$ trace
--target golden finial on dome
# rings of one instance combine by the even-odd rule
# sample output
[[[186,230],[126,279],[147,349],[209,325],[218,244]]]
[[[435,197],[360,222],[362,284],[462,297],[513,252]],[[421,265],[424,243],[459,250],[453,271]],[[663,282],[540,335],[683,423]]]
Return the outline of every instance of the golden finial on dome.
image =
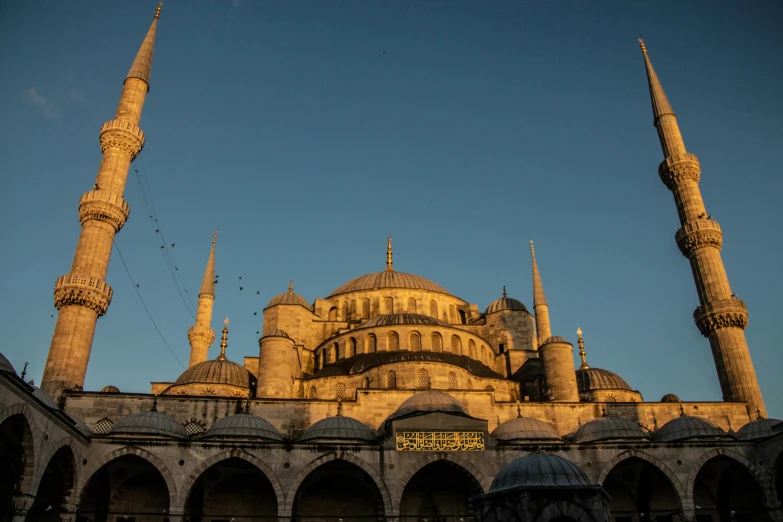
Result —
[[[644,42],[641,36],[641,34],[638,39],[642,51],[645,55],[647,54],[647,50]]]
[[[577,330],[579,350],[579,354],[581,358],[580,370],[585,370],[590,368],[586,362],[586,353],[584,347],[584,341],[582,337],[582,332],[580,327]]]
[[[506,287],[507,286],[503,285],[503,291],[502,296],[503,294],[503,299],[505,299],[507,298],[507,294]]]
[[[217,360],[226,360],[225,352],[227,347],[227,342],[228,328],[229,320],[227,316],[224,321],[224,327],[222,331],[222,335],[220,347],[221,347],[221,353]]]
[[[392,238],[388,236],[387,241],[387,247],[386,262],[387,266],[386,269],[387,271],[391,271],[393,270],[392,265],[393,265],[392,254]]]
[[[159,2],[159,3],[156,10],[155,16],[155,20],[159,19],[160,14],[163,2]]]
[[[293,289],[293,280],[289,280],[289,286],[288,293],[291,294],[292,294],[294,290]]]
[[[518,418],[522,418],[521,404],[520,401],[517,401],[517,408]]]

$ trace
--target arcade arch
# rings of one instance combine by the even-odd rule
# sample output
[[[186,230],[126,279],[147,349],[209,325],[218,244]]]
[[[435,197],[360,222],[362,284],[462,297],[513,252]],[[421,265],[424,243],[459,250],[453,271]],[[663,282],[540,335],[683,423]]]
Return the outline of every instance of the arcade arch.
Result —
[[[436,460],[428,463],[419,469],[410,477],[403,490],[400,502],[399,512],[402,519],[418,520],[422,519],[433,520],[473,520],[473,507],[468,503],[469,498],[482,494],[483,490],[480,483],[468,470],[456,463],[448,460]]]
[[[718,455],[707,460],[699,469],[693,482],[693,499],[697,518],[710,516],[713,522],[754,521],[769,521],[764,491],[757,479],[742,463],[726,455]]]
[[[59,522],[62,513],[66,512],[70,497],[75,485],[75,459],[73,451],[70,446],[64,445],[59,448],[50,459],[43,473],[35,495],[35,500],[28,514],[28,519],[43,522]]]
[[[602,483],[603,489],[612,497],[609,505],[611,514],[615,518],[629,517],[633,519],[639,518],[649,520],[672,516],[681,512],[681,501],[673,484],[662,470],[648,461],[635,456],[630,456],[615,464],[608,472]]]
[[[9,415],[0,425],[0,520],[11,511],[14,491],[23,490],[24,483],[32,479],[34,468],[34,446],[31,428],[23,413],[16,413]]]

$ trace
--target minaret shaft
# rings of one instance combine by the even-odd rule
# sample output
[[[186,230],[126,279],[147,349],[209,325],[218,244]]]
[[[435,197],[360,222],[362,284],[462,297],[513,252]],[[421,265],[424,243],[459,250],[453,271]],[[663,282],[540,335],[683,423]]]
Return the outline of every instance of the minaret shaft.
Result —
[[[217,231],[213,238],[213,242],[202,282],[197,308],[195,323],[188,331],[188,337],[191,348],[189,367],[207,360],[208,356],[208,351],[215,338],[215,331],[211,328],[211,324],[215,294],[215,250]]]
[[[130,209],[123,196],[130,165],[144,146],[144,134],[138,126],[149,85],[149,77],[157,20],[157,13],[123,87],[115,119],[107,122],[101,128],[100,143],[103,154],[93,190],[82,195],[79,205],[79,218],[82,225],[70,273],[59,278],[55,284],[54,301],[58,314],[41,386],[51,397],[56,398],[65,390],[83,385],[97,321],[107,310],[112,298],[112,289],[105,281],[115,236],[126,222]],[[133,69],[141,67],[142,74]]]
[[[718,223],[707,214],[698,183],[700,179],[700,165],[697,157],[687,152],[676,118],[651,63],[643,42],[642,47],[651,97],[654,119],[664,158],[658,170],[661,179],[673,195],[681,226],[675,236],[679,248],[690,263],[700,304],[694,313],[694,320],[701,333],[709,339],[723,395],[724,400],[747,402],[751,410],[765,417],[766,412],[744,333],[748,318],[746,305],[732,293],[720,253],[722,245],[722,232]]]
[[[534,242],[530,241],[531,254],[532,260],[532,267],[534,302],[534,310],[536,323],[537,341],[537,347],[542,345],[545,341],[551,337],[551,330],[548,307],[541,278],[537,264],[533,243]]]

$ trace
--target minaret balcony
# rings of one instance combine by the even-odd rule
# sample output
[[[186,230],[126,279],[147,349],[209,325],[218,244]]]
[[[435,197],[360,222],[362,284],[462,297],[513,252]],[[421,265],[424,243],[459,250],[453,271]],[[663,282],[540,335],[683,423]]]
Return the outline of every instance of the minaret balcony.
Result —
[[[216,335],[214,330],[207,326],[199,325],[195,325],[188,330],[188,338],[191,345],[192,346],[199,344],[205,345],[207,348],[212,345]]]
[[[696,155],[688,153],[683,154],[675,157],[667,157],[659,166],[658,170],[660,178],[665,185],[671,190],[681,181],[688,179],[698,182],[700,178],[700,164]]]
[[[732,297],[730,298],[711,301],[697,307],[693,314],[696,325],[703,336],[707,337],[713,332],[718,329],[731,327],[745,329],[748,323],[748,317],[747,306],[742,300]]]
[[[123,227],[129,216],[130,208],[127,202],[120,195],[114,194],[105,190],[97,189],[87,192],[81,196],[79,207],[79,219],[83,225],[85,221],[92,220],[105,221],[112,225],[117,233]]]
[[[722,233],[720,225],[715,221],[707,219],[700,219],[695,221],[687,222],[675,233],[675,240],[683,255],[687,258],[694,252],[699,249],[707,247],[711,247],[720,250],[722,243]]]
[[[143,131],[138,126],[127,120],[110,120],[103,124],[100,133],[100,141],[102,153],[111,148],[119,148],[130,154],[131,160],[135,159],[144,146],[145,138]]]
[[[55,284],[54,293],[54,304],[58,310],[65,306],[72,305],[84,306],[93,310],[100,316],[104,315],[108,308],[112,298],[113,290],[106,282],[101,279],[85,275],[73,274],[67,274],[59,278]]]

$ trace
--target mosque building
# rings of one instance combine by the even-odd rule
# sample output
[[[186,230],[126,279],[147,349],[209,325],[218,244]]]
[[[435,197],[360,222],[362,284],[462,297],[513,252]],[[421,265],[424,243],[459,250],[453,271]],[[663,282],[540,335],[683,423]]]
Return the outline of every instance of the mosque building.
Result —
[[[657,172],[672,194],[681,225],[674,238],[692,268],[699,300],[693,319],[712,350],[723,397],[722,402],[690,402],[669,394],[659,399],[644,396],[615,372],[589,366],[589,344],[578,331],[579,368],[574,367],[574,346],[550,330],[549,309],[532,241],[533,308],[505,293],[483,310],[427,278],[395,270],[390,237],[384,268],[348,281],[312,304],[296,293],[293,283],[265,306],[258,348],[241,358],[230,342],[228,318],[223,324],[217,359],[207,355],[218,334],[212,329],[218,237],[214,235],[199,295],[195,324],[186,332],[191,349],[188,369],[168,382],[153,382],[149,393],[125,393],[111,385],[99,390],[83,390],[96,324],[112,301],[112,287],[105,281],[114,237],[129,218],[129,206],[123,195],[130,165],[144,146],[145,136],[139,125],[149,85],[160,6],[124,82],[117,112],[100,130],[102,157],[95,185],[78,202],[81,231],[70,271],[55,281],[54,303],[59,312],[40,389],[32,385],[0,354],[0,519],[12,521],[171,522],[275,521],[500,522],[666,522],[783,521],[783,422],[768,418],[744,334],[748,316],[745,303],[733,294],[721,259],[722,227],[707,215],[699,187],[700,167],[697,157],[686,150],[675,116],[643,44],[642,52],[663,159]]]

